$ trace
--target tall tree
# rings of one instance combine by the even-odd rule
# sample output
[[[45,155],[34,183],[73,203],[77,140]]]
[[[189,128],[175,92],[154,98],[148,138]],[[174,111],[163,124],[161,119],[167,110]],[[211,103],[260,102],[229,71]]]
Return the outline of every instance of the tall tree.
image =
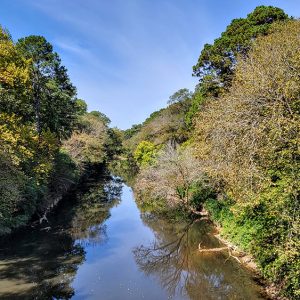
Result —
[[[238,55],[246,56],[254,39],[259,36],[266,35],[270,32],[271,24],[277,21],[287,20],[288,16],[282,9],[271,6],[259,6],[245,18],[234,19],[221,36],[215,40],[213,44],[206,44],[200,54],[197,64],[193,68],[193,75],[199,77],[199,80],[202,85],[202,89],[206,95],[207,94],[217,95],[222,88],[228,88],[231,84]]]
[[[61,61],[57,53],[53,51],[52,45],[42,36],[29,36],[18,41],[16,45],[17,49],[23,54],[25,58],[31,59],[32,63],[31,73],[32,87],[32,94],[31,94],[34,110],[34,114],[36,129],[39,134],[44,130],[49,130],[55,133],[60,139],[70,135],[78,108],[76,105],[76,89],[71,83],[65,67],[61,65]]]

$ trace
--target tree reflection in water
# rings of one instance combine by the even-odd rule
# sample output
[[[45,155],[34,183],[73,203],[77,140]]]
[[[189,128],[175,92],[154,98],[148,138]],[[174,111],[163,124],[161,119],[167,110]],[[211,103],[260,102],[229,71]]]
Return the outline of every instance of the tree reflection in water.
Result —
[[[103,222],[110,216],[109,209],[119,203],[122,186],[119,180],[110,178],[90,180],[77,192],[65,198],[49,219],[50,230],[37,229],[18,233],[2,240],[0,246],[0,299],[69,299],[75,294],[71,284],[76,274],[78,267],[85,259],[85,246],[104,243],[107,239],[106,228]]]
[[[244,299],[263,299],[260,295],[260,290],[254,288],[254,284],[249,273],[238,265],[234,260],[227,259],[226,253],[198,253],[198,243],[207,248],[221,247],[219,241],[211,235],[211,229],[208,223],[204,221],[195,221],[188,224],[176,223],[172,223],[146,213],[142,217],[144,222],[152,229],[155,235],[155,241],[148,246],[143,245],[135,248],[133,251],[136,261],[141,270],[146,274],[155,276],[160,282],[163,288],[167,290],[170,297],[178,298],[197,299],[240,299],[242,294]],[[253,294],[253,290],[257,291],[256,295]]]

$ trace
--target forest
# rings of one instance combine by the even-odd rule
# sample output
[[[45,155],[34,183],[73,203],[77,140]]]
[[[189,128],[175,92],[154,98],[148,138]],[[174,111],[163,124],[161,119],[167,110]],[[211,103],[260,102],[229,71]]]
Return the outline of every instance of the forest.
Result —
[[[273,7],[259,6],[245,18],[232,20],[224,32],[211,44],[206,44],[193,68],[193,75],[200,79],[193,92],[184,88],[171,95],[167,107],[153,113],[141,124],[135,125],[124,132],[124,146],[127,151],[127,160],[123,160],[120,167],[128,171],[135,169],[137,174],[133,184],[137,200],[144,209],[154,211],[161,214],[170,214],[172,218],[182,212],[191,217],[200,212],[209,214],[210,218],[220,227],[221,235],[248,253],[252,254],[263,276],[279,288],[283,294],[293,299],[300,298],[300,201],[299,197],[300,159],[300,104],[299,100],[300,88],[300,21],[287,16],[282,9]]]
[[[105,166],[115,174],[120,175],[133,189],[136,200],[141,210],[167,216],[176,223],[179,218],[193,219],[205,214],[219,229],[222,237],[253,256],[260,273],[270,285],[275,286],[277,295],[291,299],[299,299],[300,295],[300,48],[300,21],[288,16],[282,9],[270,6],[259,6],[245,18],[234,19],[213,43],[205,45],[192,69],[193,75],[199,79],[194,91],[183,88],[171,95],[166,107],[154,112],[141,124],[136,124],[126,131],[110,127],[110,119],[99,111],[88,111],[86,101],[77,98],[76,87],[71,83],[67,70],[51,44],[42,36],[30,36],[14,41],[7,29],[0,27],[0,234],[4,235],[35,222],[42,222],[63,196],[79,184],[93,169]]]
[[[98,166],[113,158],[117,145],[118,138],[113,129],[109,128],[110,120],[103,113],[96,111],[87,112],[87,105],[85,101],[76,97],[76,89],[70,81],[66,68],[62,64],[59,55],[53,51],[53,47],[43,36],[30,36],[20,39],[15,43],[7,30],[0,28],[0,124],[0,192],[1,196],[0,211],[0,234],[6,234],[34,219],[44,220],[48,211],[55,206],[62,196],[94,167]]]

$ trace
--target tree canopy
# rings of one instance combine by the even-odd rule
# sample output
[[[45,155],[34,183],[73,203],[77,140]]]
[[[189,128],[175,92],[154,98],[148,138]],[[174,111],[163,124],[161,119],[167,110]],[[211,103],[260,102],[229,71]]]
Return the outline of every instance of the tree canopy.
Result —
[[[52,45],[42,36],[31,36],[19,39],[16,45],[17,50],[27,59],[31,59],[31,66],[30,73],[32,85],[30,97],[33,110],[31,117],[32,121],[35,121],[37,131],[41,133],[42,130],[49,130],[53,132],[60,138],[70,135],[71,130],[75,120],[78,108],[75,103],[76,89],[71,83],[65,67],[61,65],[61,61],[57,53],[53,51]]]
[[[288,19],[288,15],[281,9],[273,6],[259,6],[245,18],[234,19],[219,38],[215,39],[214,44],[205,44],[203,49],[199,57],[197,64],[193,66],[193,75],[199,77],[200,84],[203,84],[206,93],[215,95],[219,92],[221,88],[227,88],[231,83],[233,76],[238,55],[245,57],[251,47],[253,40],[260,36],[268,34],[271,28],[271,24],[278,21],[283,21]]]

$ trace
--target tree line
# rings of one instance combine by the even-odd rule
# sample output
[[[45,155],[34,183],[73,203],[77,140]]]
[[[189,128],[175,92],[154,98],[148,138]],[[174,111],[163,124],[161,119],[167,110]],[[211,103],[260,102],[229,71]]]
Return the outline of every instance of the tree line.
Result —
[[[136,176],[133,184],[136,197],[142,208],[164,214],[181,211],[191,216],[198,212],[207,211],[212,219],[221,226],[221,233],[241,248],[253,255],[263,276],[278,287],[278,293],[297,300],[300,295],[300,222],[300,190],[299,186],[300,170],[300,78],[300,21],[287,16],[282,9],[270,6],[259,6],[245,18],[234,19],[213,43],[205,45],[193,70],[193,75],[198,77],[199,81],[193,93],[183,88],[170,97],[167,107],[152,114],[144,123],[136,125],[123,132],[124,158],[119,164],[120,169],[136,169]]]
[[[80,179],[93,166],[103,164],[112,158],[118,146],[118,137],[114,129],[109,128],[110,121],[103,113],[95,111],[88,113],[85,101],[77,98],[75,86],[71,82],[66,69],[57,53],[53,50],[53,46],[42,36],[29,36],[14,42],[8,31],[0,26],[0,198],[0,234],[8,233],[17,228],[26,225],[33,218],[46,219],[45,213],[49,211],[71,187],[78,183]]]
[[[0,27],[0,234],[5,234],[28,223],[33,219],[44,219],[51,208],[94,167],[108,163],[113,170],[132,182],[137,200],[142,209],[173,217],[180,213],[190,217],[206,212],[221,228],[222,234],[244,250],[253,255],[264,277],[277,286],[280,293],[292,299],[298,299],[300,295],[300,238],[300,201],[299,197],[300,159],[300,39],[300,22],[288,16],[282,9],[270,6],[259,6],[246,17],[233,20],[222,34],[211,44],[205,45],[193,69],[193,75],[200,79],[193,92],[183,88],[173,94],[169,99],[167,107],[153,113],[141,124],[136,124],[124,131],[109,127],[109,118],[99,111],[87,112],[86,102],[77,98],[76,89],[53,46],[43,36],[29,36],[14,42],[8,31]]]

